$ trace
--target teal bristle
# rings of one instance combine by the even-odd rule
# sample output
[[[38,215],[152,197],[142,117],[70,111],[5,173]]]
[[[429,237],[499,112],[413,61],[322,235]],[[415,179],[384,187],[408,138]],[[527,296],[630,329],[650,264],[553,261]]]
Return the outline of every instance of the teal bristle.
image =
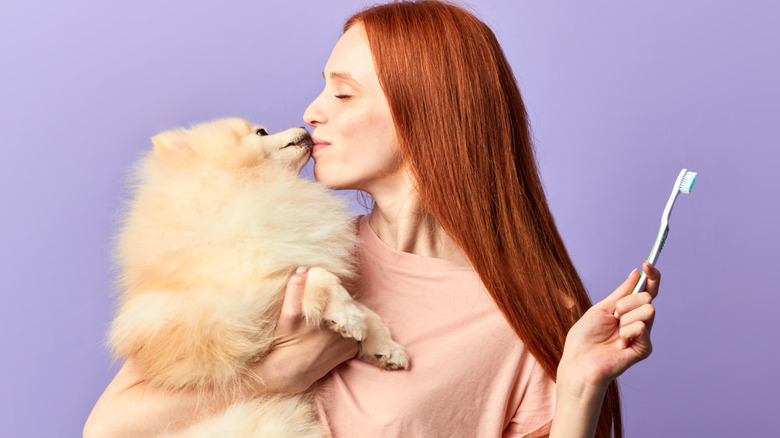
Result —
[[[679,190],[683,193],[688,194],[692,190],[697,174],[696,172],[687,171],[683,177],[680,183]]]

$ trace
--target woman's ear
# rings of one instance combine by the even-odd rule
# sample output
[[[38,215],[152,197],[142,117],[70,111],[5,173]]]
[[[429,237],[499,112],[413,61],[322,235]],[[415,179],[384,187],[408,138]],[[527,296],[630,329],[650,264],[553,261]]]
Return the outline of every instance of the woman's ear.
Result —
[[[190,132],[180,129],[174,129],[158,134],[151,138],[155,150],[158,151],[166,150],[170,151],[187,152],[192,152],[193,150],[190,137]]]

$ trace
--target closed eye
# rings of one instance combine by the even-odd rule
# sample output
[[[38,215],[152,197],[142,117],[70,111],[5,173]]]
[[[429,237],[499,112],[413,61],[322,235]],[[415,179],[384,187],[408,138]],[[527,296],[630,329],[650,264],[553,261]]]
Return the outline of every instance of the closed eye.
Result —
[[[263,128],[259,128],[256,132],[256,134],[260,136],[265,136],[270,134]]]

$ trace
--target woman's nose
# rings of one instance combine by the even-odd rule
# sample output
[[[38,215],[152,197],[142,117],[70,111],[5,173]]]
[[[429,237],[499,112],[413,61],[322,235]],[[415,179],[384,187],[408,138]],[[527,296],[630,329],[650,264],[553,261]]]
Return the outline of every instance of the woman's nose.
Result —
[[[303,119],[305,123],[311,126],[315,127],[325,123],[325,118],[323,113],[318,103],[321,96],[317,96],[309,105],[306,109],[303,115]]]

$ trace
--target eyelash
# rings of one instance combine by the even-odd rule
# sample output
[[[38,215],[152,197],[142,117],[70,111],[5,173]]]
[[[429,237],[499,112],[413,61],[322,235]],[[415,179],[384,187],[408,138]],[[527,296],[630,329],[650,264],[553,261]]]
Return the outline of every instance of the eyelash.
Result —
[[[338,99],[347,99],[353,96],[349,95],[343,94],[338,94],[340,95],[336,95],[334,96]]]

